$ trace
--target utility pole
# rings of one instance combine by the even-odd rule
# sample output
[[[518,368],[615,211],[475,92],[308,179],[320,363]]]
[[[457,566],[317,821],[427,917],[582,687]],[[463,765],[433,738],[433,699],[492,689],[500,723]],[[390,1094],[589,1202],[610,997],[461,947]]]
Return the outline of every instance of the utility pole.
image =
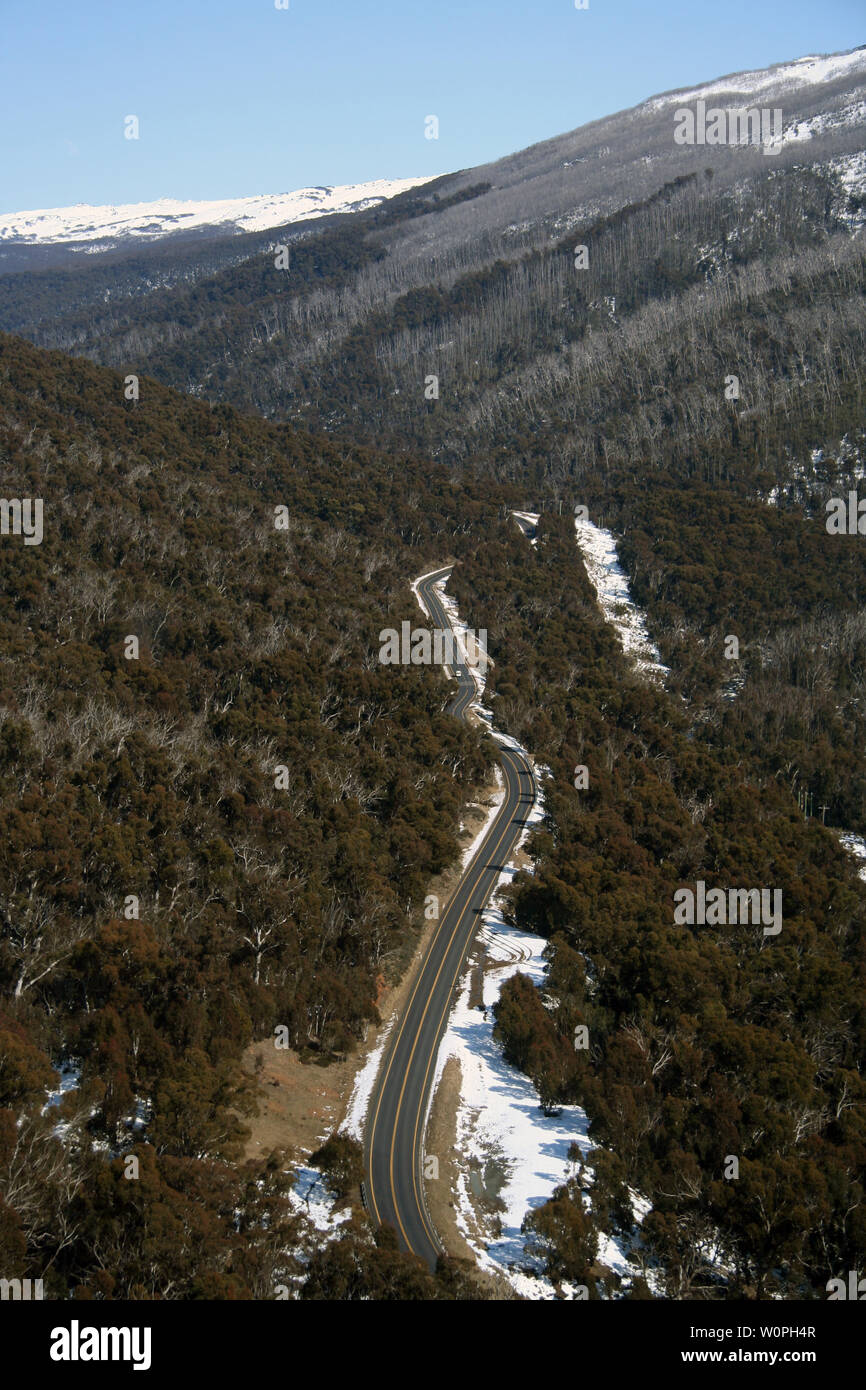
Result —
[[[830,808],[826,805],[821,805],[820,809],[822,813],[822,825],[826,824],[825,823],[825,817],[826,811]]]

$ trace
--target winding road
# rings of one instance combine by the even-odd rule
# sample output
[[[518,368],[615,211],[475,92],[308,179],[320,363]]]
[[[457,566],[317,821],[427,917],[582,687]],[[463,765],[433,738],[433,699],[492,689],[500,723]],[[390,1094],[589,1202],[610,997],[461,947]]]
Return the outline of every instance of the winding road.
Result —
[[[371,1099],[365,1134],[365,1197],[375,1224],[389,1223],[396,1230],[401,1248],[422,1257],[433,1268],[444,1247],[427,1210],[424,1187],[424,1129],[437,1052],[461,968],[481,922],[481,914],[525,826],[535,800],[536,786],[533,768],[518,751],[500,746],[499,752],[505,783],[505,799],[442,915],[414,983],[408,1003],[386,1051]],[[450,622],[435,586],[451,574],[451,566],[422,577],[416,588],[436,627],[447,632]],[[464,720],[477,694],[474,677],[463,663],[452,671],[459,689],[449,711]]]

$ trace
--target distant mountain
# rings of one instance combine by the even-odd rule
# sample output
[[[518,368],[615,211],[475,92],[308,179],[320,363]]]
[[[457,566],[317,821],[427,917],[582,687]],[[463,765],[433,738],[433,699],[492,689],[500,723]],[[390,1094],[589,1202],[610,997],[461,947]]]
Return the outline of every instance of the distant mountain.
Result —
[[[801,59],[668,93],[490,164],[423,182],[371,207],[284,227],[291,263],[280,269],[273,254],[277,229],[253,230],[255,223],[288,212],[277,200],[221,210],[236,221],[208,231],[203,210],[198,232],[138,241],[134,250],[74,257],[73,267],[0,275],[0,328],[128,372],[151,374],[170,386],[272,416],[403,448],[406,442],[449,464],[492,465],[500,448],[510,472],[522,450],[530,472],[594,471],[605,438],[604,469],[672,434],[660,393],[674,385],[661,371],[674,341],[701,341],[700,355],[679,362],[707,432],[720,439],[729,429],[727,404],[714,388],[723,364],[743,359],[741,313],[765,314],[771,337],[747,340],[755,359],[742,379],[751,421],[779,410],[783,395],[810,433],[818,427],[808,394],[840,389],[828,379],[844,356],[860,354],[860,265],[866,209],[866,47],[850,53]],[[709,107],[773,107],[773,156],[756,144],[682,144],[675,138],[679,108],[701,100]],[[811,356],[817,323],[838,349],[810,360],[805,391],[797,374],[797,354]],[[441,386],[435,409],[417,405],[427,376]],[[8,268],[21,243],[0,241],[0,266]],[[25,247],[28,253],[69,255],[65,243]],[[586,267],[576,271],[573,252],[580,243],[590,248]],[[635,400],[623,397],[621,381],[641,380]],[[849,416],[824,422],[831,434],[852,424]],[[787,481],[783,459],[769,487]],[[839,255],[848,269],[840,302]],[[795,267],[801,291],[786,290]]]
[[[0,275],[0,329],[236,407],[400,449],[407,444],[460,470],[465,464],[534,477],[601,479],[636,456],[657,457],[660,442],[687,449],[696,428],[716,445],[731,434],[730,404],[715,387],[729,373],[741,377],[743,421],[795,444],[804,459],[860,423],[855,371],[866,335],[861,287],[866,217],[866,47],[843,54],[807,57],[669,92],[487,165],[422,182],[377,202],[389,185],[363,185],[328,196],[201,206],[195,230],[179,236],[157,219],[150,243],[139,211],[134,249],[74,257],[70,268],[40,260],[41,269]],[[679,144],[677,112],[701,101],[709,108],[773,108],[772,158],[760,144]],[[19,253],[70,256],[69,243],[0,242],[0,269]],[[749,481],[757,491],[788,486],[789,459],[760,451],[773,476]],[[81,235],[88,215],[80,212],[44,227],[45,235]],[[260,230],[263,222],[290,213],[303,222]],[[292,247],[286,268],[275,264],[276,240]],[[763,332],[743,334],[744,318],[763,320]],[[670,397],[695,412],[687,429]],[[575,267],[575,247],[588,247],[586,266]],[[424,397],[426,379],[436,378],[438,396]],[[671,360],[672,344],[696,345]],[[846,402],[821,415],[818,402]]]
[[[306,188],[284,193],[205,201],[164,198],[142,203],[98,206],[83,203],[65,207],[0,214],[0,265],[5,247],[63,246],[70,251],[86,255],[130,248],[191,232],[201,237],[246,232],[259,232],[336,213],[359,212],[414,187],[431,181],[432,176],[395,180],[375,180],[358,184]]]

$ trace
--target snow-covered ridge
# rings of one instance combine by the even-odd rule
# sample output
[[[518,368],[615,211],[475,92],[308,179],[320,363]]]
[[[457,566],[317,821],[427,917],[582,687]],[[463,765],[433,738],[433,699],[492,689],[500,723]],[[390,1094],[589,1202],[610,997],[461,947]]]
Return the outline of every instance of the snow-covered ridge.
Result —
[[[212,226],[244,232],[256,232],[328,214],[360,211],[430,181],[434,176],[394,180],[376,180],[360,184],[306,188],[286,193],[207,201],[182,200],[169,198],[135,204],[94,206],[83,204],[67,207],[0,214],[0,242],[42,244],[139,238],[154,240],[182,231]]]
[[[777,96],[781,93],[823,84],[849,75],[856,81],[866,81],[866,46],[848,52],[829,55],[810,55],[788,63],[779,64],[768,68],[731,74],[709,84],[689,89],[684,89],[653,98],[644,103],[644,109],[657,110],[674,103],[679,105],[698,99],[707,99],[717,96],[742,95],[749,98]]]

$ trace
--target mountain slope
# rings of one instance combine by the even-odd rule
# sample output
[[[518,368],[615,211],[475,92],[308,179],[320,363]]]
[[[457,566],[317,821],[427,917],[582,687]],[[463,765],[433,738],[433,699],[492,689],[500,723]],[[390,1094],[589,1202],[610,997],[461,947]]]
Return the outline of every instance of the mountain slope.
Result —
[[[177,387],[217,395],[272,415],[302,415],[331,429],[340,420],[329,411],[309,412],[304,364],[327,376],[327,361],[363,356],[378,377],[375,395],[398,407],[410,384],[399,359],[412,359],[414,380],[446,367],[456,320],[447,296],[458,296],[461,316],[477,319],[487,308],[478,298],[523,302],[531,308],[542,294],[545,334],[551,345],[573,336],[571,301],[586,288],[591,302],[615,297],[620,306],[628,269],[583,279],[568,272],[568,251],[597,230],[601,220],[691,188],[709,208],[682,230],[675,223],[647,230],[666,235],[663,247],[645,248],[666,262],[674,258],[694,282],[710,275],[706,252],[722,237],[742,237],[750,201],[794,201],[807,183],[821,182],[821,207],[806,208],[810,226],[799,230],[790,207],[785,228],[772,227],[777,247],[786,245],[792,228],[799,241],[859,225],[865,178],[866,48],[832,59],[803,61],[710,84],[721,100],[769,92],[784,111],[784,139],[780,153],[768,158],[758,146],[684,146],[674,142],[675,110],[689,92],[659,97],[480,168],[450,175],[323,229],[287,232],[292,254],[287,270],[274,266],[274,237],[235,236],[180,247],[176,240],[103,265],[53,274],[0,276],[0,327],[31,336],[41,344],[93,356],[118,367],[144,357],[147,369]],[[505,342],[468,343],[453,366],[470,387],[474,359],[507,365],[526,327],[521,321],[496,332]],[[546,256],[545,271],[561,261],[551,284],[532,279],[533,256]],[[403,338],[382,343],[381,321],[392,309]],[[365,428],[364,409],[352,409],[351,429]],[[776,206],[753,214],[779,222]],[[509,267],[513,284],[500,285],[504,267]],[[751,254],[764,255],[768,247],[759,241]]]

